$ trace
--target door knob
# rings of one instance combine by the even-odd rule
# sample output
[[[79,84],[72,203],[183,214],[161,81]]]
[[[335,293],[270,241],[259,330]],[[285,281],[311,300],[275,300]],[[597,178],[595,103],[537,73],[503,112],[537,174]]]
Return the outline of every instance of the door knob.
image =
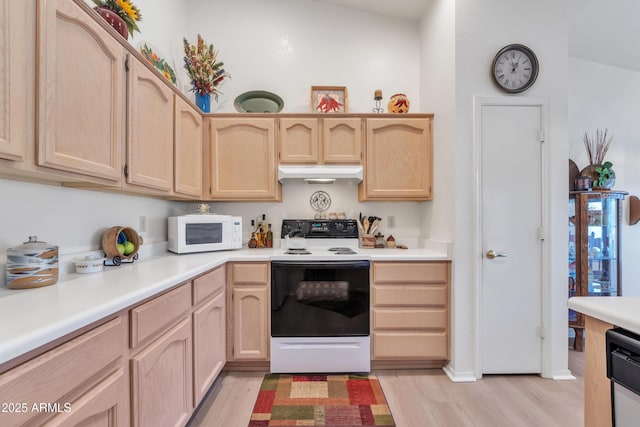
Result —
[[[489,259],[493,259],[497,257],[507,257],[507,254],[503,253],[498,253],[491,249],[486,253],[486,257]]]

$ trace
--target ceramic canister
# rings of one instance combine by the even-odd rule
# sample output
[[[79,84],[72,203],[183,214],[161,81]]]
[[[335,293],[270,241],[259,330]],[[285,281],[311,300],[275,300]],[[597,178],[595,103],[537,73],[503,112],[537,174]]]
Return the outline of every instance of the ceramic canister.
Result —
[[[32,288],[46,286],[55,284],[58,279],[58,246],[54,246],[47,243],[37,241],[37,236],[30,236],[28,242],[14,248],[8,248],[7,253],[6,282],[8,288],[13,289],[19,289]]]
[[[390,99],[388,105],[388,109],[389,113],[408,113],[410,106],[410,102],[405,94],[394,94]]]

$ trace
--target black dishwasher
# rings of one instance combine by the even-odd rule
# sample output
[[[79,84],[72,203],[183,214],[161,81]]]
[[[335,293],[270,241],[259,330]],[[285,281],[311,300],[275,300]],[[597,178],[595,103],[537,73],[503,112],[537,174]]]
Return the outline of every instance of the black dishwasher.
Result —
[[[607,365],[607,377],[611,379],[612,425],[616,427],[638,426],[638,419],[640,415],[640,335],[631,332],[621,328],[616,328],[606,331]]]

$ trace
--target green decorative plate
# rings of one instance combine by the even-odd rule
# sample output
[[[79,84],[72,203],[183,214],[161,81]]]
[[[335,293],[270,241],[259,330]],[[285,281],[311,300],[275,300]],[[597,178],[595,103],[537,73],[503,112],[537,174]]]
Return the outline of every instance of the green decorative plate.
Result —
[[[284,102],[281,97],[273,93],[266,91],[249,91],[237,96],[234,102],[234,107],[238,112],[247,113],[276,113],[281,111],[284,106]]]

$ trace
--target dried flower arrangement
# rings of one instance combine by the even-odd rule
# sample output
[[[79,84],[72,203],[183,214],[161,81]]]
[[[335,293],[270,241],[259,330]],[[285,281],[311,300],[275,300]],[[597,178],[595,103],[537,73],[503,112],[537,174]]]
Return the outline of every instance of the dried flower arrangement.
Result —
[[[140,32],[136,22],[143,20],[139,9],[135,6],[131,0],[92,0],[97,7],[103,7],[109,9],[120,17],[124,21],[128,31],[133,36],[134,31]]]
[[[200,34],[197,34],[197,45],[191,45],[184,37],[184,49],[185,53],[184,62],[184,67],[191,79],[192,87],[191,91],[200,93],[202,95],[209,94],[213,94],[216,100],[221,92],[219,91],[218,86],[225,78],[230,78],[230,75],[222,68],[225,63],[217,61],[217,56],[218,52],[214,49],[213,44],[207,46]]]
[[[608,129],[603,130],[597,129],[595,136],[585,132],[583,136],[583,140],[589,159],[589,165],[581,171],[581,175],[591,176],[594,188],[599,188],[610,189],[614,184],[616,175],[612,167],[612,163],[604,160],[612,141],[613,137],[608,135]]]
[[[589,159],[589,165],[601,165],[610,146],[613,136],[607,136],[608,128],[603,131],[597,128],[595,136],[591,135],[586,132],[584,133],[583,138],[584,143]]]

